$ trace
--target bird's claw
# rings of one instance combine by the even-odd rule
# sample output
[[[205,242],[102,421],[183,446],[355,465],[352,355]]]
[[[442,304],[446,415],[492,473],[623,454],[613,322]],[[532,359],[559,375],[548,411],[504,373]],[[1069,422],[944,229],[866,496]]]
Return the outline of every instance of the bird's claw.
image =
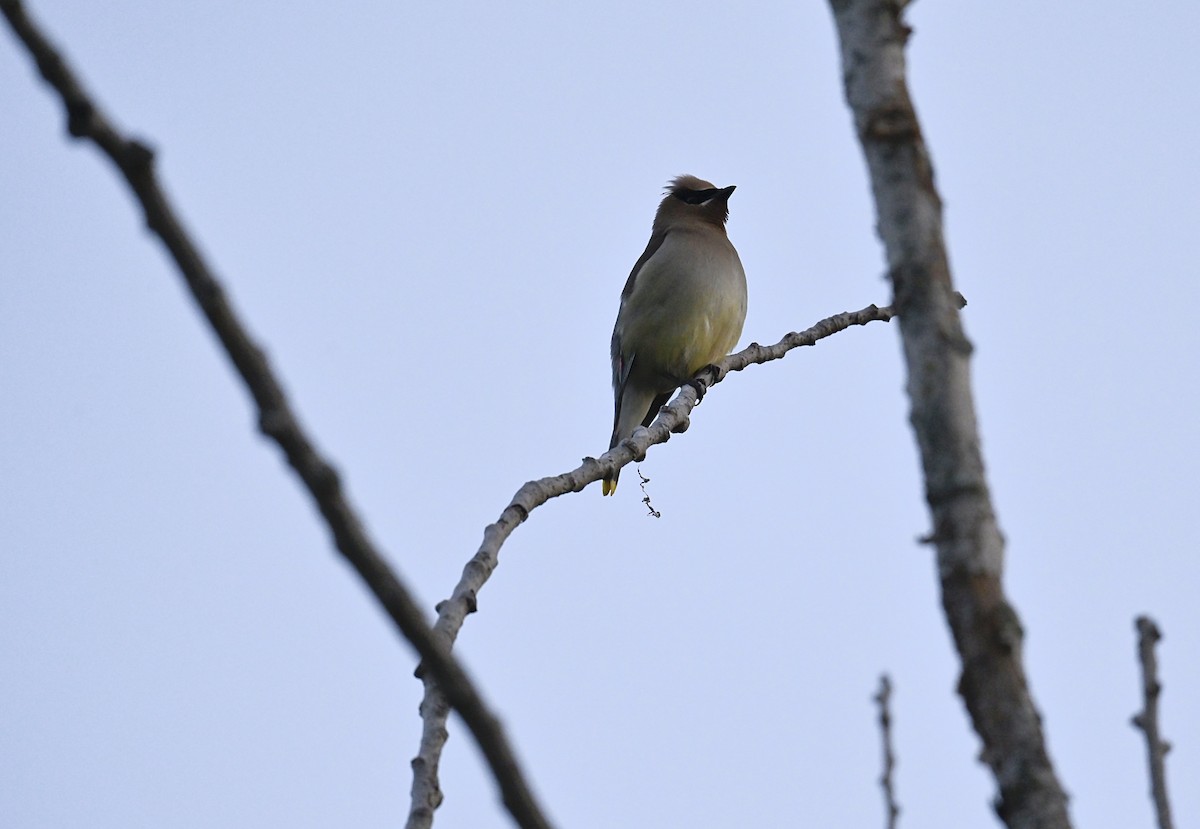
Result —
[[[709,364],[700,370],[695,377],[687,382],[686,384],[695,390],[697,397],[697,406],[703,401],[707,389],[718,379],[721,370],[714,364]]]

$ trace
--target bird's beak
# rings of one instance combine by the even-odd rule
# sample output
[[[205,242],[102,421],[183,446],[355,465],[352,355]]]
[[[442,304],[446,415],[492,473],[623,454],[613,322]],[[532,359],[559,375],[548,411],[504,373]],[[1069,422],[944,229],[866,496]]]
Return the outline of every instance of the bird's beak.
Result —
[[[737,187],[732,185],[727,187],[720,190],[720,191],[724,196],[727,199],[732,195],[736,188]]]

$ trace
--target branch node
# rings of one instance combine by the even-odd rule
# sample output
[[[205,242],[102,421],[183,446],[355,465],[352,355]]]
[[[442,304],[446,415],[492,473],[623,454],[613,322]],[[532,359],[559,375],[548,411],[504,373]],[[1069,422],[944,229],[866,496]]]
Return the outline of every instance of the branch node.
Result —
[[[126,142],[124,146],[124,155],[121,161],[121,166],[137,173],[146,173],[153,163],[155,156],[153,148],[135,138]]]
[[[920,130],[911,108],[896,103],[878,108],[870,112],[862,131],[863,141],[875,140],[887,143],[903,143],[912,141],[920,137]]]
[[[74,138],[85,138],[91,133],[95,111],[91,103],[86,99],[76,96],[72,96],[65,101],[67,120],[67,132]]]
[[[269,407],[260,410],[258,425],[260,432],[278,443],[282,443],[282,438],[288,430],[289,419],[286,412],[276,407]]]

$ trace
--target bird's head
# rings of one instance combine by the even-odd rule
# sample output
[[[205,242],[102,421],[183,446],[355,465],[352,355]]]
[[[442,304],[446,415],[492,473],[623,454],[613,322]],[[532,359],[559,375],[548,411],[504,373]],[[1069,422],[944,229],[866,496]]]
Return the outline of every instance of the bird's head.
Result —
[[[728,200],[736,188],[732,186],[717,188],[711,183],[691,175],[682,175],[677,177],[668,185],[665,196],[659,207],[656,217],[656,226],[660,224],[664,225],[691,220],[700,220],[723,228],[728,216]]]

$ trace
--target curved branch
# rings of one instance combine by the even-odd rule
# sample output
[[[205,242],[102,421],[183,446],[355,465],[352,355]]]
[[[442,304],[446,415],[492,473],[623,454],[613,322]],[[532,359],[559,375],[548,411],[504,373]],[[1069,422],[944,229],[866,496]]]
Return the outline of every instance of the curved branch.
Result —
[[[538,507],[555,497],[581,490],[631,462],[642,459],[651,446],[667,442],[672,434],[686,431],[690,424],[690,414],[697,401],[697,389],[685,384],[671,403],[663,407],[649,429],[638,428],[631,437],[598,458],[587,457],[575,470],[525,483],[516,493],[497,521],[485,528],[482,544],[467,565],[450,598],[438,604],[434,630],[449,646],[455,641],[467,615],[476,610],[476,595],[497,567],[499,550],[511,533]],[[432,824],[433,814],[442,801],[437,774],[441,753],[448,735],[445,726],[449,710],[434,677],[424,676],[425,693],[419,710],[423,720],[423,732],[418,754],[412,762],[414,776],[407,829],[428,829]],[[872,305],[858,311],[834,315],[801,332],[791,332],[774,345],[764,346],[755,343],[723,360],[720,364],[702,372],[695,382],[704,390],[721,381],[730,371],[739,371],[749,366],[777,360],[796,348],[813,345],[818,341],[853,326],[862,326],[874,321],[890,321],[894,315],[892,308]]]
[[[1067,799],[1049,759],[1039,717],[1026,680],[1021,651],[1022,631],[1016,612],[1002,590],[1003,540],[989,496],[969,379],[969,345],[957,310],[941,225],[941,202],[934,183],[932,165],[906,85],[904,49],[910,30],[902,19],[904,0],[830,0],[840,40],[845,92],[867,163],[876,207],[878,232],[884,243],[907,368],[912,423],[922,459],[927,501],[931,512],[944,611],[963,666],[958,688],[983,744],[982,758],[991,769],[1000,789],[995,811],[1011,829],[1069,827]]]
[[[20,0],[0,0],[0,10],[36,61],[42,76],[64,100],[69,134],[94,142],[118,167],[143,208],[148,227],[163,241],[259,409],[259,429],[281,447],[288,461],[308,489],[332,533],[338,550],[357,572],[407,640],[412,644],[454,709],[458,711],[477,740],[502,791],[504,802],[518,824],[529,829],[545,829],[550,825],[535,800],[496,717],[489,710],[467,674],[449,652],[449,643],[427,625],[422,611],[366,533],[356,509],[346,499],[337,473],[303,430],[265,356],[241,322],[217,280],[160,187],[153,164],[153,153],[145,144],[122,135],[85,90],[71,68],[26,13]]]

